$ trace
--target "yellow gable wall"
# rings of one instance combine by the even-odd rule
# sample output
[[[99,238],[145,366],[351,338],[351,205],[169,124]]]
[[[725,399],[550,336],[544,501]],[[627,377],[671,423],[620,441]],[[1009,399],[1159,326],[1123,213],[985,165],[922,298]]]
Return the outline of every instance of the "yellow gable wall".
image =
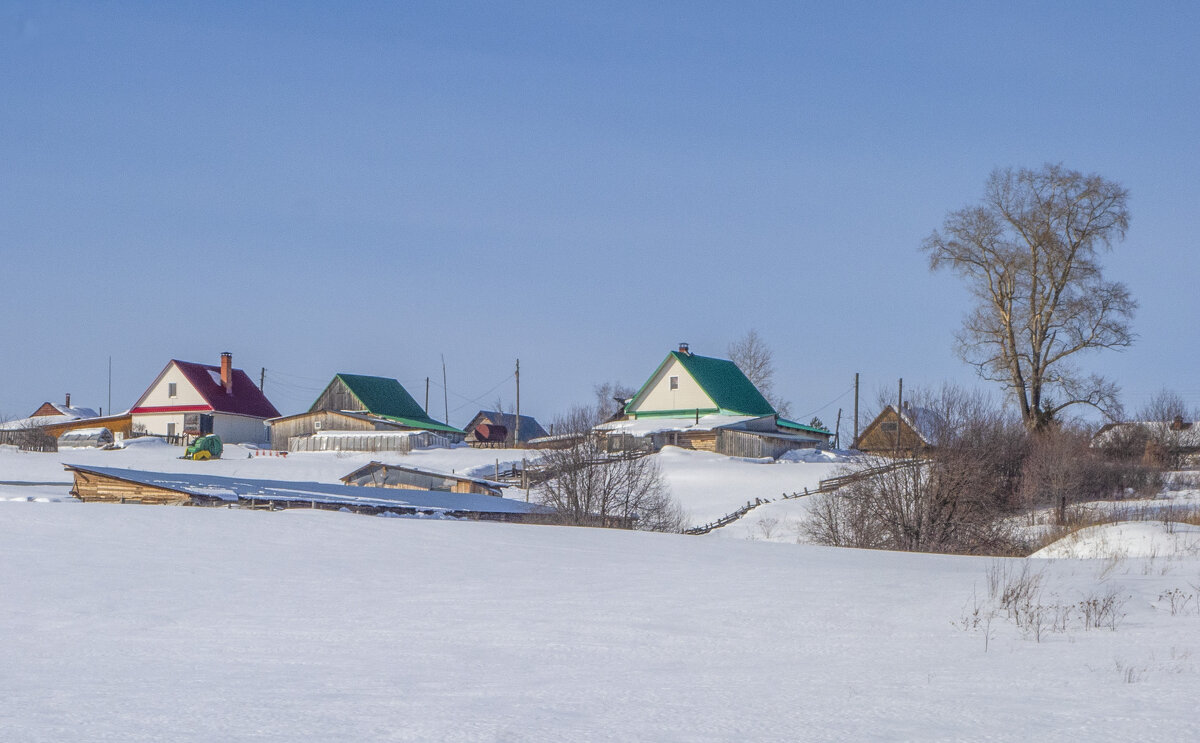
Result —
[[[206,401],[195,389],[175,364],[171,364],[162,377],[141,403],[140,407],[153,407],[195,405],[207,405]],[[175,383],[177,396],[169,397],[169,383]]]
[[[649,384],[648,391],[637,407],[631,410],[633,414],[662,411],[705,409],[715,408],[716,404],[711,399],[687,372],[679,361],[672,356],[670,360]],[[678,388],[674,390],[670,389],[670,378],[678,376]]]

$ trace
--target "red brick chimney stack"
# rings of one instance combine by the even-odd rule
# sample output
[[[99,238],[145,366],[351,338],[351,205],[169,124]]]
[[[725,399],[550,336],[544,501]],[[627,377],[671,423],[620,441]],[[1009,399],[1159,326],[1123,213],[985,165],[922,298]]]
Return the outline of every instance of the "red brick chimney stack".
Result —
[[[679,353],[685,354],[686,355],[690,355],[689,344],[685,342],[681,342],[678,349]]]
[[[223,352],[221,355],[221,382],[225,389],[227,395],[232,395],[232,388],[233,384],[232,373],[232,356],[230,352]]]

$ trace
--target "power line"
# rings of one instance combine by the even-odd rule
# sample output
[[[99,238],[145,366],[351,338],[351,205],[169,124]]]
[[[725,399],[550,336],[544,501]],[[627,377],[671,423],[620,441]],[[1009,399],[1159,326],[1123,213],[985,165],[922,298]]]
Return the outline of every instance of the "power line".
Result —
[[[848,389],[829,402],[809,413],[799,416],[801,418],[806,418],[810,416],[814,416],[828,408],[832,405],[840,401],[855,390],[852,384]]]

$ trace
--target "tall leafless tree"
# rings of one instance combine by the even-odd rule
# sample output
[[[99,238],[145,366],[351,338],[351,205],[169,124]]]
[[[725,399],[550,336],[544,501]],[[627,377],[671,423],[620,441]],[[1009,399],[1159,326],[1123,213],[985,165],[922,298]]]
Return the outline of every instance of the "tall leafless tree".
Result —
[[[965,280],[977,303],[957,337],[959,354],[987,379],[1003,383],[1015,402],[1028,429],[1045,430],[1066,407],[1083,404],[1092,406],[1111,416],[1119,414],[1116,385],[1097,375],[1084,374],[1075,364],[1078,354],[1089,350],[1126,348],[1134,341],[1129,324],[1137,304],[1123,284],[1104,279],[1099,255],[1125,236],[1129,223],[1126,189],[1095,174],[1086,175],[1054,164],[1036,170],[996,169],[988,179],[982,203],[950,213],[941,228],[923,242],[932,269],[949,268]]]
[[[755,329],[751,329],[741,338],[729,344],[727,351],[729,357],[755,386],[780,415],[786,417],[790,414],[790,404],[776,395],[774,388],[774,370],[773,352]]]

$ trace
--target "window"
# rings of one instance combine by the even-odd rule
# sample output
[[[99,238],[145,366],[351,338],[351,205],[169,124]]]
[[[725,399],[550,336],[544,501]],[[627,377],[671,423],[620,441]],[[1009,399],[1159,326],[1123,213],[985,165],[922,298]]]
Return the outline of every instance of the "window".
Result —
[[[881,423],[881,430],[886,433],[895,433],[897,430],[897,422],[893,421],[886,421]]]
[[[177,397],[177,384],[173,382],[168,383],[168,395],[171,399]]]
[[[670,380],[670,390],[677,390],[679,386],[679,376],[671,376],[669,382]]]

